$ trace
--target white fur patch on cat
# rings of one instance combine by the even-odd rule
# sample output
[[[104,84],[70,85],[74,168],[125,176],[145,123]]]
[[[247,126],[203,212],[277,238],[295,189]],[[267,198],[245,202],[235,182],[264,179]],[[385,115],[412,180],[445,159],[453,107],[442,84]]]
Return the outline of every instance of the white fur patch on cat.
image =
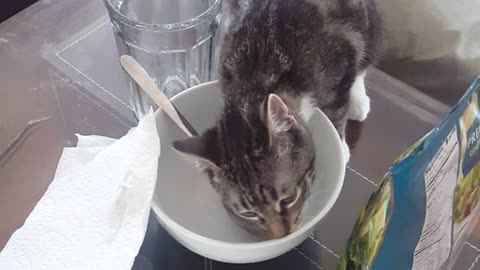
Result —
[[[370,111],[370,98],[367,96],[366,91],[365,84],[364,80],[367,72],[361,72],[356,78],[350,90],[350,103],[348,113],[348,117],[350,120],[363,121],[367,118],[368,114]]]
[[[306,95],[302,97],[300,101],[300,109],[299,114],[301,118],[302,118],[304,122],[308,123],[315,110],[316,106],[314,99],[309,95]]]

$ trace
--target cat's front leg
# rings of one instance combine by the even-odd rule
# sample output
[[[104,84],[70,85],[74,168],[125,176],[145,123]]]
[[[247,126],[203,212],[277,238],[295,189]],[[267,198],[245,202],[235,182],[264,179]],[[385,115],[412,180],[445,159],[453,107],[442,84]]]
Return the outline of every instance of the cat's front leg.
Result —
[[[348,145],[345,139],[345,137],[342,141],[342,147],[344,158],[346,163],[348,163],[348,162],[350,158],[350,150]]]
[[[347,122],[344,114],[343,118],[344,120],[338,125],[337,129],[340,139],[341,137],[342,144],[341,148],[343,156],[344,156],[345,163],[349,163],[348,162],[350,158],[350,148],[346,140],[346,128]]]
[[[367,116],[370,111],[370,99],[367,95],[364,81],[366,72],[364,71],[358,74],[350,90],[350,101],[348,113],[348,119],[353,120],[360,121],[364,121],[367,117]]]

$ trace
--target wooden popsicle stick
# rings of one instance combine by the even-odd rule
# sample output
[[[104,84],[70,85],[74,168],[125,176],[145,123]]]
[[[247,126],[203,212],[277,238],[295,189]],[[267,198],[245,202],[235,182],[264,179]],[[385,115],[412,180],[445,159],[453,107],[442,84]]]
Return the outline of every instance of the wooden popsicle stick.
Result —
[[[187,136],[192,137],[192,134],[184,124],[181,119],[179,115],[173,105],[153,80],[138,62],[132,57],[128,55],[122,55],[120,58],[121,65],[134,80],[147,94],[177,125]]]

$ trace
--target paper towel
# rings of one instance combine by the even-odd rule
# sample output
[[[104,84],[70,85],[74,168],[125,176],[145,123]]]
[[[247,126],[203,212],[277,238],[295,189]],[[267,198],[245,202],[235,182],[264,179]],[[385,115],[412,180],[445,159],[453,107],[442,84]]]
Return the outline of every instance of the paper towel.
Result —
[[[79,136],[78,146],[74,148],[64,148],[54,179],[46,192],[27,219],[24,225],[13,234],[0,255],[0,270],[30,270],[103,269],[126,270],[131,268],[145,236],[151,202],[157,176],[158,159],[160,154],[160,146],[154,114],[150,113],[141,120],[139,125],[119,140],[97,136]]]

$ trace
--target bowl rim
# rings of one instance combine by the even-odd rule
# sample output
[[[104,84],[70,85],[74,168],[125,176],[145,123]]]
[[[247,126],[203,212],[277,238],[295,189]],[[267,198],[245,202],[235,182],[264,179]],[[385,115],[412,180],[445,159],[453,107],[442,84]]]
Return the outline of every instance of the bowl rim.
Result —
[[[345,157],[342,153],[342,142],[333,124],[330,120],[319,108],[315,108],[316,111],[327,120],[328,125],[335,135],[333,136],[339,155],[339,162],[344,166],[338,166],[336,174],[339,180],[337,182],[332,195],[319,213],[308,222],[293,232],[281,238],[277,239],[264,240],[250,243],[241,243],[227,242],[203,236],[184,227],[172,219],[153,202],[152,203],[152,208],[157,218],[161,219],[160,223],[164,223],[165,225],[171,227],[167,231],[174,229],[183,235],[191,239],[224,249],[249,249],[256,248],[260,249],[273,247],[279,245],[285,244],[307,233],[325,217],[333,207],[339,196],[343,186],[345,177],[346,165]],[[200,84],[182,91],[171,98],[172,101],[191,92],[199,89],[218,85],[218,81],[211,81],[209,82]]]

